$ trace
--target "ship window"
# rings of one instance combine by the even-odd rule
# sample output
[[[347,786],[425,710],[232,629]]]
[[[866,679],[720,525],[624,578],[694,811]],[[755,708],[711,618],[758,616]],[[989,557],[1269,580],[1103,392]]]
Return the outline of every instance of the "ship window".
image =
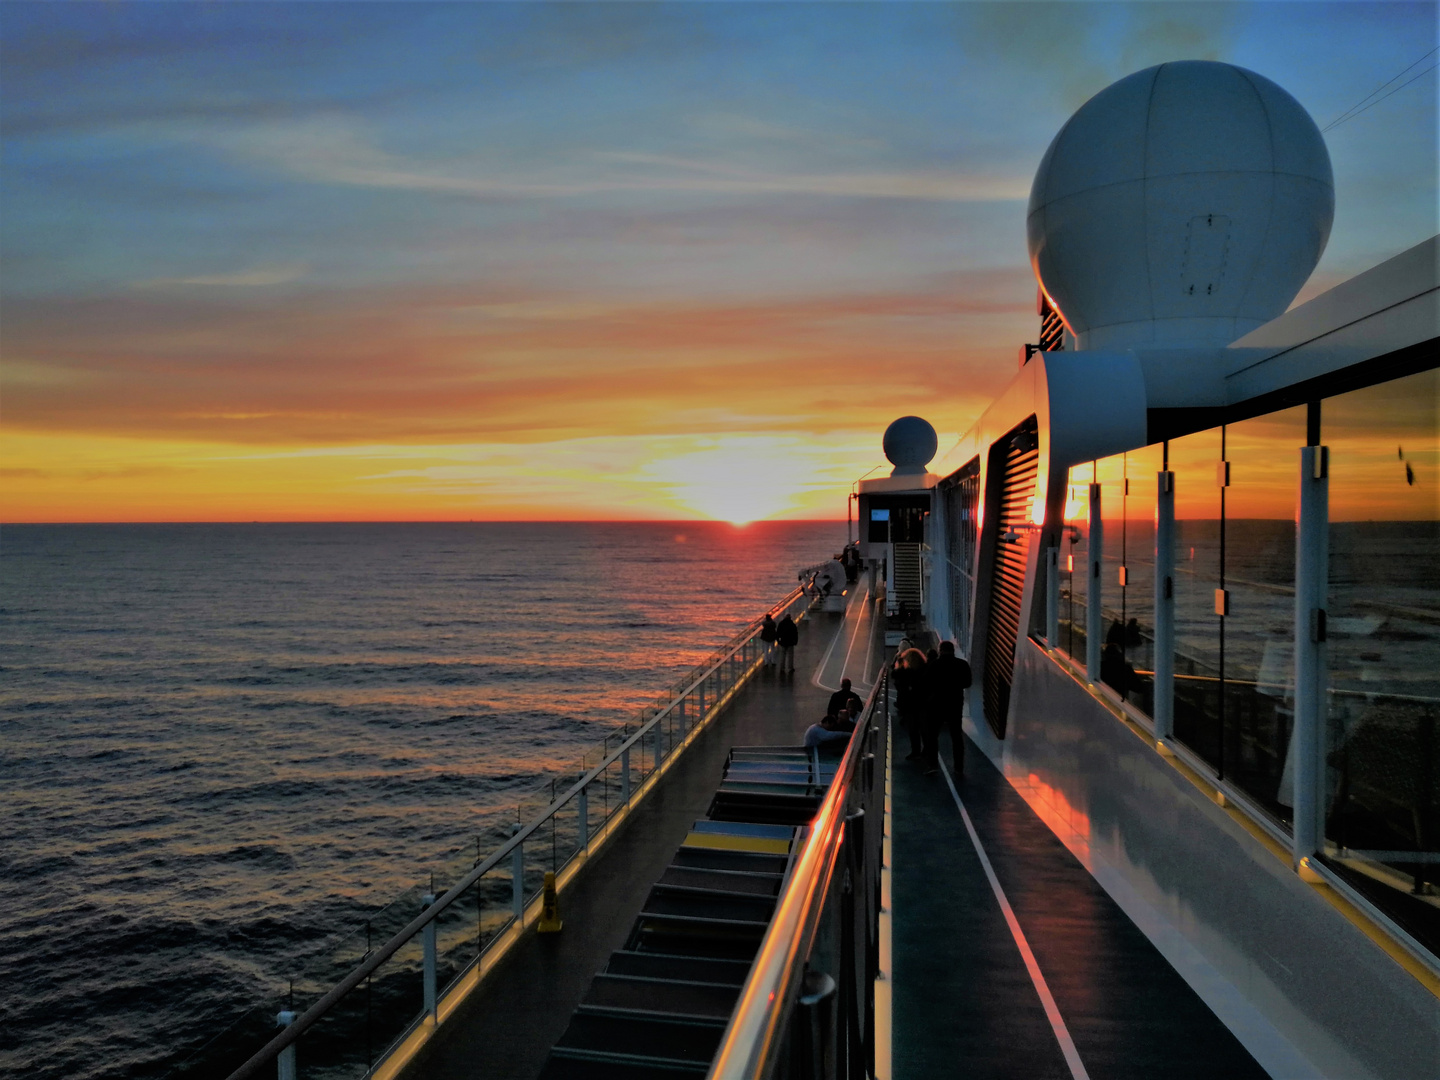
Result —
[[[1440,371],[1433,370],[1324,400],[1321,404],[1322,443],[1329,447],[1329,593],[1327,626],[1330,790],[1332,800],[1326,832],[1341,856],[1332,861],[1355,885],[1433,951],[1440,950],[1440,706]]]
[[[950,622],[952,633],[960,652],[967,657],[971,655],[970,633],[975,584],[980,463],[978,457],[943,482],[939,489],[942,497],[946,524],[946,561]]]

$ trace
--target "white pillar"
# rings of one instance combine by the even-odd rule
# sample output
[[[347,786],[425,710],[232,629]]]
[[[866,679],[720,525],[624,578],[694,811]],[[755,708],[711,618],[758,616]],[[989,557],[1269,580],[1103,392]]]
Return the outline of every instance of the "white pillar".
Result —
[[[1060,591],[1059,546],[1052,546],[1046,549],[1046,613],[1045,632],[1047,644],[1051,648],[1057,648],[1059,643],[1059,609]]]
[[[437,985],[437,958],[436,923],[433,919],[422,929],[423,955],[423,964],[422,977],[424,1010],[434,1022],[438,1024]],[[434,894],[428,893],[422,896],[422,911],[432,906],[436,900]]]
[[[1089,503],[1088,576],[1086,630],[1086,666],[1087,678],[1091,683],[1099,682],[1103,637],[1102,595],[1103,545],[1103,526],[1101,485],[1093,482],[1089,487]]]
[[[1295,658],[1295,716],[1292,736],[1294,767],[1294,799],[1293,856],[1296,867],[1304,858],[1322,849],[1326,804],[1325,732],[1326,728],[1326,608],[1328,588],[1328,447],[1308,446],[1301,449],[1296,541]]]
[[[1154,694],[1153,717],[1157,741],[1174,737],[1174,657],[1175,641],[1174,606],[1174,473],[1168,470],[1157,473],[1157,496],[1154,541],[1154,607],[1155,627],[1154,656]]]
[[[296,1080],[297,1076],[296,1061],[296,1048],[293,1042],[277,1055],[277,1080]],[[286,1010],[277,1014],[277,1025],[283,1028],[290,1026],[296,1018],[296,1012]]]

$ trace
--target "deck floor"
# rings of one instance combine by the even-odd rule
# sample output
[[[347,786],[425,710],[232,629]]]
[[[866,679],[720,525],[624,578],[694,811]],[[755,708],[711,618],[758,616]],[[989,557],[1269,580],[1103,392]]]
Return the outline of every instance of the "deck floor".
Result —
[[[892,795],[893,994],[894,1074],[896,1080],[939,1078],[1095,1078],[1264,1078],[1265,1072],[968,738],[965,775],[956,787],[1074,1045],[1085,1073],[1072,1071],[943,775],[924,776],[915,761],[895,760]],[[942,760],[951,762],[948,734],[942,738]],[[897,759],[903,758],[903,739],[897,731]]]
[[[816,611],[800,622],[794,675],[781,676],[773,669],[761,669],[677,762],[668,776],[634,811],[599,858],[585,868],[561,897],[562,933],[541,937],[530,930],[402,1075],[429,1080],[534,1080],[594,977],[622,944],[655,881],[660,877],[695,820],[704,816],[720,781],[732,745],[797,745],[805,729],[823,715],[829,695],[811,681],[842,617]]]

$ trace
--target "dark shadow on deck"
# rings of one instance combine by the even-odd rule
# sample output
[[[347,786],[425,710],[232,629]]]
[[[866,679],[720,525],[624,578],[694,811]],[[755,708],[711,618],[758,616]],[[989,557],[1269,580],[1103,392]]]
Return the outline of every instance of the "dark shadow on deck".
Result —
[[[561,897],[562,933],[542,937],[529,930],[402,1074],[407,1078],[529,1080],[537,1076],[595,976],[623,943],[648,895],[696,819],[704,817],[719,784],[731,745],[794,745],[825,710],[828,694],[812,685],[811,676],[842,617],[813,611],[801,624],[795,675],[779,676],[774,669],[762,669],[674,764],[665,778],[633,812],[601,854],[580,871]]]
[[[1262,1080],[1265,1072],[969,739],[965,776],[960,795],[1092,1080],[1155,1078]],[[894,761],[892,840],[894,1076],[899,1080],[938,1078],[1069,1078],[1071,1073],[942,775],[922,776],[917,762]]]

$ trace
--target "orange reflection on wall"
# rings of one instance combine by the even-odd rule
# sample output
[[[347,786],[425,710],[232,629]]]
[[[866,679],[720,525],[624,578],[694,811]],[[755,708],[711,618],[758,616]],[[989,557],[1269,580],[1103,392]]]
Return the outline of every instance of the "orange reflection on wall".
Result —
[[[1012,784],[1035,812],[1077,858],[1088,868],[1090,864],[1090,820],[1087,814],[1072,805],[1063,791],[1046,783],[1038,774],[1031,772],[1024,780],[1014,779]]]

